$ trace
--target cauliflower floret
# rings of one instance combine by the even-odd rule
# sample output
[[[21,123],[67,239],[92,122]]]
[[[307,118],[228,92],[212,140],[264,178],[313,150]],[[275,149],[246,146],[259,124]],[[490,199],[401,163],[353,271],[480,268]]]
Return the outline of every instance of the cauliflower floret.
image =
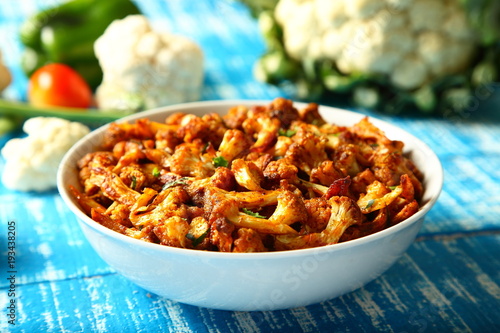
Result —
[[[90,132],[89,128],[81,123],[68,121],[60,118],[44,117],[36,117],[27,120],[22,127],[28,136],[24,138],[17,138],[9,140],[2,150],[2,154],[5,159],[5,164],[2,176],[2,181],[7,188],[22,191],[44,191],[56,187],[56,178],[58,166],[66,152],[81,138]]]
[[[465,18],[464,12],[459,1],[403,0],[383,0],[379,1],[357,0],[340,0],[336,1],[316,0],[279,0],[275,10],[275,18],[282,28],[285,49],[290,56],[298,60],[305,59],[321,61],[327,59],[335,61],[340,71],[345,74],[361,73],[372,74],[387,74],[396,87],[407,90],[415,89],[436,78],[461,71],[466,68],[474,55],[474,48],[477,42],[472,28]]]
[[[237,236],[234,241],[234,246],[232,250],[234,252],[265,252],[266,248],[263,243],[261,237],[258,232],[252,229],[246,228],[240,228],[237,232]]]
[[[263,175],[261,171],[253,162],[249,161],[248,162],[241,159],[237,159],[232,162],[231,169],[235,176],[237,183],[247,189],[253,191],[263,191],[261,184],[263,179]]]
[[[160,241],[160,244],[175,247],[179,247],[183,248],[187,247],[188,239],[186,236],[189,231],[189,226],[188,222],[184,219],[178,216],[173,216],[159,223],[153,229],[153,231]]]
[[[384,208],[393,202],[397,198],[401,195],[402,191],[402,186],[400,185],[396,186],[393,190],[390,190],[384,185],[380,182],[376,180],[372,184],[368,185],[366,191],[368,192],[365,194],[360,194],[360,198],[358,199],[357,203],[364,215],[380,209]]]
[[[344,196],[341,197],[335,196],[326,201],[330,207],[330,216],[325,228],[320,232],[316,232],[305,235],[298,235],[294,234],[284,235],[278,235],[276,238],[276,248],[279,250],[306,248],[321,246],[338,243],[338,242],[343,234],[351,225],[360,224],[363,220],[363,216],[359,208],[353,200]]]
[[[298,125],[293,127],[293,130],[296,130],[296,134],[292,137],[293,143],[289,146],[284,158],[294,165],[298,168],[310,175],[313,168],[317,167],[324,161],[328,159],[325,148],[326,148],[326,139],[324,136],[320,136],[310,132],[306,126],[300,126]]]
[[[96,92],[97,103],[100,108],[107,109],[122,109],[135,111],[173,104],[198,100],[203,80],[203,52],[197,44],[183,36],[154,31],[144,15],[130,15],[123,19],[117,20],[110,24],[102,36],[96,40],[94,47],[95,53],[103,70],[103,80]]]
[[[229,163],[239,156],[239,155],[244,153],[252,144],[248,137],[241,131],[236,129],[228,129],[225,133],[222,140],[218,150],[219,156],[223,157]]]
[[[203,202],[203,206],[205,210],[210,217],[208,222],[213,222],[219,220],[231,222],[232,225],[241,228],[250,228],[265,234],[296,234],[297,232],[291,227],[287,225],[308,217],[304,205],[295,201],[296,197],[290,192],[280,191],[281,190],[265,192],[254,191],[246,192],[229,192],[213,187],[206,187]],[[259,216],[250,210],[253,209],[277,204],[276,210],[269,219]],[[286,204],[290,204],[289,208]]]
[[[169,163],[171,171],[182,176],[203,177],[201,178],[209,177],[214,174],[215,167],[213,161],[215,155],[210,151],[203,153],[203,146],[200,146],[200,140],[193,143],[184,143],[177,146],[175,152],[171,157]]]

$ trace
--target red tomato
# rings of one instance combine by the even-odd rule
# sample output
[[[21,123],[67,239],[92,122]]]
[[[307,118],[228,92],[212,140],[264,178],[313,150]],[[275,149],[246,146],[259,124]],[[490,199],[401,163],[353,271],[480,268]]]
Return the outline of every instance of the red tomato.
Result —
[[[81,76],[72,68],[64,64],[57,63],[54,63],[43,66],[34,72],[29,81],[28,94],[28,99],[31,104],[39,107],[56,106],[82,108],[89,108],[92,104],[92,92],[89,86]]]

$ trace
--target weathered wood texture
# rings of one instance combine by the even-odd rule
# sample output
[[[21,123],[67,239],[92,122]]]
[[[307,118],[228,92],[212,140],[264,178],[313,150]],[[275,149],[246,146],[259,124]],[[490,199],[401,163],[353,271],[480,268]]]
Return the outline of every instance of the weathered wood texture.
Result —
[[[379,278],[358,290],[333,300],[303,308],[271,312],[231,312],[210,310],[176,303],[153,295],[134,285],[106,265],[94,252],[83,236],[74,217],[65,207],[56,191],[40,194],[11,192],[0,186],[0,331],[20,332],[331,332],[500,332],[500,126],[498,122],[464,120],[395,118],[360,109],[367,114],[383,118],[411,132],[429,144],[441,158],[445,171],[445,185],[438,203],[430,213],[418,238],[401,260]],[[279,96],[281,92],[275,88],[261,84],[252,77],[252,65],[265,48],[257,27],[241,4],[231,1],[188,0],[184,1],[145,0],[138,2],[145,12],[158,26],[190,36],[202,45],[206,58],[206,78],[202,98],[206,100],[247,98],[268,99]],[[55,0],[0,1],[0,47],[8,64],[19,74],[18,60],[21,48],[16,38],[18,23],[36,9]],[[6,242],[8,221],[16,221],[16,289],[17,317],[15,326],[8,324],[7,312],[9,287]],[[26,82],[21,78],[16,80],[7,93],[10,97],[23,96]]]

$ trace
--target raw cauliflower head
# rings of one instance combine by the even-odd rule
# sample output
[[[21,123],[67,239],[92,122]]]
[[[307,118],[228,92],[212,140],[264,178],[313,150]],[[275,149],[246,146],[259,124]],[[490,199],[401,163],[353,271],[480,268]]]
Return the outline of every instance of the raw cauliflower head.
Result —
[[[415,89],[436,78],[463,70],[471,61],[476,44],[475,35],[458,0],[334,0],[280,0],[275,11],[276,19],[283,28],[285,47],[290,56],[296,59],[333,60],[344,74],[360,73],[373,74],[387,74],[394,85],[402,89]]]
[[[103,71],[103,80],[96,92],[98,107],[106,109],[122,109],[131,110],[148,109],[178,103],[199,100],[204,75],[203,60],[203,52],[197,44],[183,36],[154,31],[146,17],[142,15],[130,15],[123,19],[112,22],[101,37],[97,39],[94,45],[94,50]]]
[[[64,155],[76,142],[90,131],[88,127],[78,122],[71,122],[63,119],[50,117],[35,117],[27,120],[23,125],[23,129],[27,136],[23,138],[15,138],[7,142],[1,152],[5,160],[4,170],[2,176],[2,181],[7,188],[20,191],[45,191],[56,187],[56,178],[58,167]]]

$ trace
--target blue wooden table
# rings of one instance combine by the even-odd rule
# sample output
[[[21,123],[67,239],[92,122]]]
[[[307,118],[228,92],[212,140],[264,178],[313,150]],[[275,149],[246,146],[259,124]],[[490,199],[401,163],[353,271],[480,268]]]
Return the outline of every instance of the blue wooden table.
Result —
[[[94,252],[82,234],[74,217],[64,205],[56,190],[43,193],[22,193],[8,190],[0,185],[0,331],[25,332],[324,332],[500,332],[500,103],[497,94],[481,99],[469,117],[425,118],[392,117],[381,115],[372,110],[356,110],[381,118],[399,126],[421,138],[439,155],[445,170],[445,184],[441,197],[430,213],[417,239],[404,256],[382,276],[358,290],[333,300],[306,307],[272,312],[236,312],[218,311],[176,303],[149,293],[131,283],[105,264]],[[206,57],[206,75],[202,99],[269,99],[282,95],[282,90],[257,82],[252,75],[252,65],[265,48],[256,24],[241,3],[229,0],[139,0],[138,4],[146,15],[159,27],[191,37],[202,46]],[[26,80],[19,67],[19,55],[22,49],[17,38],[17,29],[24,19],[39,8],[59,2],[55,0],[0,0],[0,48],[16,80],[6,92],[6,97],[23,99],[26,88]],[[15,230],[15,258],[9,258],[8,237],[10,230]],[[5,161],[0,160],[0,173]]]

